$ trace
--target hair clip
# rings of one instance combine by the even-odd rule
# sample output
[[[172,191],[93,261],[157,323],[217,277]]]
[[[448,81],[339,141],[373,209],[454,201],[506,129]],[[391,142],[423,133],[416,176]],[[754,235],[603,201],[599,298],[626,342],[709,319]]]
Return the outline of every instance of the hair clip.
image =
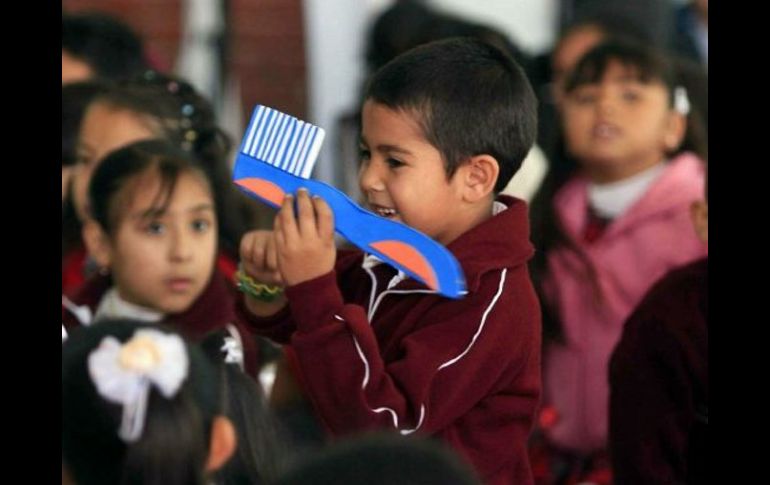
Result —
[[[678,112],[685,116],[689,114],[691,108],[686,89],[681,86],[677,86],[674,90],[674,109]]]
[[[188,117],[192,116],[195,110],[193,105],[189,104],[184,104],[181,109],[181,112],[183,116]]]
[[[135,442],[142,436],[150,389],[153,385],[165,398],[171,398],[177,393],[188,374],[189,362],[184,343],[178,335],[165,333],[155,329],[144,328],[136,331],[131,339],[122,344],[114,337],[110,336],[105,337],[97,348],[91,352],[88,358],[89,373],[98,393],[108,401],[122,405],[123,410],[119,436],[124,442]]]

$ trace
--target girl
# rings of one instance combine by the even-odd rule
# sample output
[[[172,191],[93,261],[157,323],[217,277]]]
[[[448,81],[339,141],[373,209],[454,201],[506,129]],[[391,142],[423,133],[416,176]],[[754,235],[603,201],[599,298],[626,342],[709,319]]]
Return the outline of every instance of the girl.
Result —
[[[581,168],[556,194],[553,207],[560,237],[547,253],[547,270],[543,284],[545,309],[559,325],[561,339],[550,342],[545,349],[544,373],[546,420],[541,420],[551,445],[576,468],[589,470],[605,460],[608,414],[608,361],[625,321],[651,284],[672,268],[705,255],[708,250],[692,231],[689,214],[691,203],[702,197],[704,181],[703,164],[696,155],[682,150],[688,126],[686,116],[690,109],[685,90],[677,84],[668,60],[639,44],[614,41],[596,46],[580,61],[566,83],[562,112],[567,147]]]
[[[103,318],[129,317],[146,321],[166,320],[185,336],[198,340],[217,330],[225,329],[229,332],[222,345],[230,351],[230,359],[241,364],[253,376],[256,371],[256,343],[236,320],[234,310],[234,290],[215,266],[217,250],[217,214],[210,184],[202,168],[184,152],[162,141],[150,140],[135,143],[111,153],[96,170],[90,184],[90,211],[93,217],[84,226],[85,242],[101,273],[91,278],[72,299],[62,297],[66,310],[63,322],[66,328],[90,324]]]
[[[200,350],[190,346],[177,334],[167,328],[135,320],[111,320],[74,332],[62,348],[62,483],[93,484],[122,483],[126,484],[205,485],[215,471],[228,462],[236,447],[236,436],[232,423],[224,414],[221,375]]]
[[[96,167],[109,152],[135,141],[153,138],[163,138],[187,152],[200,163],[211,182],[217,210],[220,251],[217,262],[219,268],[229,277],[234,273],[236,266],[236,254],[241,236],[253,221],[252,203],[234,189],[230,181],[230,170],[227,162],[230,146],[229,137],[217,126],[211,105],[187,83],[180,79],[148,70],[143,76],[116,85],[98,96],[89,104],[80,127],[78,146],[78,162],[73,178],[73,202],[80,222],[88,219],[87,195],[88,183]],[[84,248],[79,244],[68,244],[63,261],[63,293],[69,295],[83,282],[88,273]]]

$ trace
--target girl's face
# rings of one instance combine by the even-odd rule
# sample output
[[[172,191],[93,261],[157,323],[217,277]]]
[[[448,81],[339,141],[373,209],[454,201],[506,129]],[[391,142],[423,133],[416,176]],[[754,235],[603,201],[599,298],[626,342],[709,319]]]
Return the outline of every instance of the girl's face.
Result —
[[[62,84],[84,81],[94,77],[94,72],[90,65],[86,62],[72,55],[66,50],[62,49]]]
[[[557,107],[560,107],[563,101],[564,93],[564,84],[569,74],[584,55],[603,40],[605,35],[598,27],[587,25],[571,32],[560,42],[553,54],[552,61],[552,94]]]
[[[88,185],[95,169],[103,158],[110,152],[134,142],[155,137],[154,133],[147,121],[139,115],[128,110],[115,108],[103,103],[97,102],[89,107],[84,116],[80,129],[78,145],[78,161],[73,174],[73,199],[76,211],[81,221],[86,220],[88,213],[87,209]]]
[[[635,72],[618,62],[611,61],[600,81],[594,84],[584,84],[566,95],[563,113],[564,131],[569,150],[579,161],[591,179],[598,183],[605,183],[625,179],[661,162],[667,153],[677,148],[684,134],[685,118],[670,107],[668,90],[662,82],[656,81],[644,83],[638,79]]]
[[[157,172],[152,171],[137,176],[115,197],[126,197],[126,203],[118,209],[122,213],[111,236],[105,236],[105,264],[110,267],[118,294],[128,302],[168,314],[180,313],[188,309],[206,288],[213,272],[217,248],[217,232],[215,210],[210,188],[201,175],[193,172],[181,173],[165,209],[158,208],[161,185]]]

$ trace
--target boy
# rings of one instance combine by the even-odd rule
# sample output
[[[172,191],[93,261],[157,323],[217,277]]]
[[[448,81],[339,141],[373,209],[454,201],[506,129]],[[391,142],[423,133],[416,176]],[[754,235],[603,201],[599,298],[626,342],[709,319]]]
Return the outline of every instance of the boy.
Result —
[[[240,243],[244,273],[261,283],[285,286],[284,294],[247,297],[241,311],[248,315],[255,331],[282,343],[289,343],[298,358],[302,381],[324,425],[335,435],[373,429],[393,429],[405,435],[415,432],[443,439],[471,462],[486,483],[533,483],[525,447],[540,394],[540,309],[525,265],[534,252],[528,238],[527,206],[520,200],[503,196],[495,199],[520,166],[536,135],[536,102],[530,84],[517,64],[494,47],[467,38],[430,43],[401,55],[378,71],[369,82],[362,114],[360,187],[372,213],[413,226],[449,248],[461,264],[469,292],[460,300],[449,300],[361,251],[335,251],[333,215],[323,200],[298,191],[295,217],[293,197],[288,196],[275,219],[274,230],[249,232]]]

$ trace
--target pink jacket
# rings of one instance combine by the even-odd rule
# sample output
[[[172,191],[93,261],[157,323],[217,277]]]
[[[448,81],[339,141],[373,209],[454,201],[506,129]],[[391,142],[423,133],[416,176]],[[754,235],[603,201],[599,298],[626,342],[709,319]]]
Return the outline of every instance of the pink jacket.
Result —
[[[552,442],[558,446],[585,453],[604,448],[607,440],[609,387],[608,382],[608,363],[611,352],[619,340],[624,322],[652,284],[673,268],[707,255],[707,247],[697,237],[690,218],[690,203],[704,197],[704,173],[702,163],[693,154],[683,154],[672,160],[662,174],[629,210],[610,224],[600,238],[590,245],[583,243],[582,232],[587,220],[587,180],[578,176],[567,183],[557,194],[554,202],[556,214],[573,247],[560,246],[548,255],[548,273],[543,285],[547,303],[555,312],[562,326],[565,343],[548,345],[544,358],[544,403],[555,408],[558,420],[547,431]]]

